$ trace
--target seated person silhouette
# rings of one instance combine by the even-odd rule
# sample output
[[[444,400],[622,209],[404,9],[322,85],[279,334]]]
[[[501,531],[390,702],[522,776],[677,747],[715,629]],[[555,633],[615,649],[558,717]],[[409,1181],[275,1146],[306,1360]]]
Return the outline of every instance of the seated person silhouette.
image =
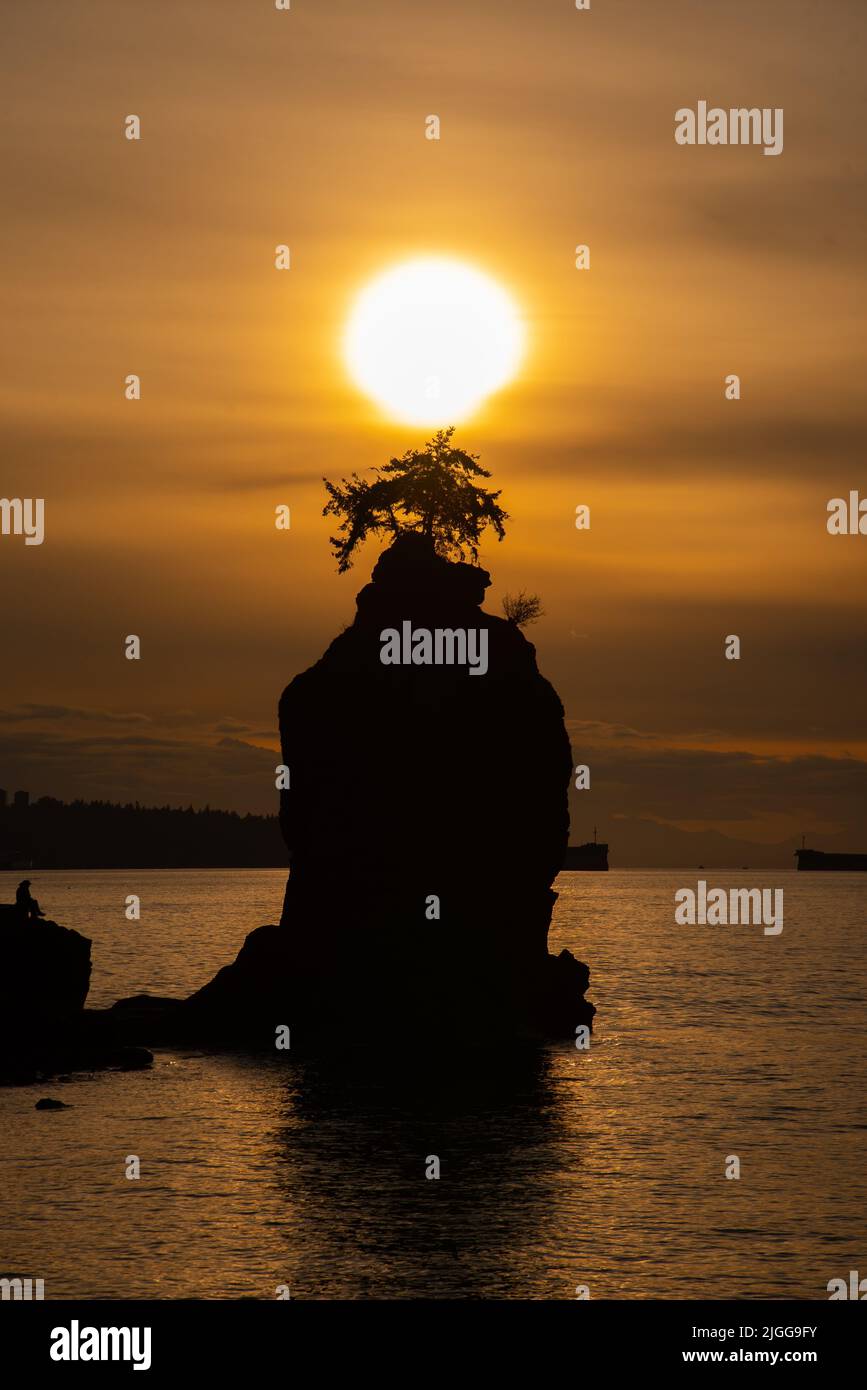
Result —
[[[46,915],[41,909],[37,900],[30,895],[30,880],[25,880],[20,883],[16,892],[16,906],[27,921],[35,921]]]

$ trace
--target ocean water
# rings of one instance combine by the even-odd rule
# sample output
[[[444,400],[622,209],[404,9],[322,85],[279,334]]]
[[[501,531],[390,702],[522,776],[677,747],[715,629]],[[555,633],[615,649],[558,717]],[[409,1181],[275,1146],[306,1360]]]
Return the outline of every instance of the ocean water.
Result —
[[[377,1077],[347,1035],[327,1064],[161,1050],[150,1072],[96,1075],[0,1091],[0,1274],[45,1279],[45,1298],[273,1298],[281,1284],[296,1298],[573,1298],[580,1284],[595,1298],[827,1298],[828,1279],[866,1270],[867,1066],[865,1059],[867,875],[701,873],[711,886],[783,887],[784,930],[774,938],[757,926],[674,926],[674,892],[699,876],[685,871],[562,875],[550,943],[588,961],[598,1015],[589,1052],[563,1042],[517,1058],[506,1046],[471,1059],[443,1097],[409,1058],[395,1077]],[[282,871],[40,872],[33,887],[49,916],[93,938],[92,1005],[141,991],[185,995],[233,958],[249,929],[280,918]],[[58,1096],[73,1107],[56,1113],[33,1109],[40,1095]],[[142,896],[142,920],[126,922],[123,901],[130,892]],[[140,1157],[140,1180],[124,1176],[129,1154]],[[724,1177],[730,1155],[740,1158],[740,1179]],[[440,1158],[439,1180],[424,1177],[430,1155]],[[0,896],[9,900],[15,875],[3,875]]]

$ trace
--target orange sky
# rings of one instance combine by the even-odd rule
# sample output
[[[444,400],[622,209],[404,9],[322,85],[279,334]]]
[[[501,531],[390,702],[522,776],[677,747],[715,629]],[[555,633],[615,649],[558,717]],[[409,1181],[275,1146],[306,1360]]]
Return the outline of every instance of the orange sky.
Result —
[[[826,501],[867,483],[864,466],[863,105],[860,67],[867,17],[862,3],[604,3],[579,13],[567,3],[293,3],[292,8],[163,0],[137,8],[86,0],[74,6],[21,6],[3,15],[3,198],[2,495],[46,498],[46,543],[37,549],[0,537],[4,650],[11,653],[0,713],[0,782],[42,792],[271,808],[271,755],[278,692],[349,620],[378,548],[371,543],[348,577],[334,572],[321,478],[380,464],[431,433],[385,419],[347,381],[338,340],[352,296],[377,271],[414,254],[449,254],[484,269],[508,288],[526,316],[530,349],[522,375],[458,430],[457,443],[481,454],[512,518],[505,543],[484,547],[494,611],[507,588],[539,591],[547,614],[529,633],[566,706],[579,754],[593,748],[598,784],[577,810],[575,840],[620,814],[724,828],[753,839],[857,833],[865,806],[865,539],[827,535]],[[675,109],[698,101],[785,109],[785,152],[772,160],[756,148],[680,148],[673,139]],[[723,638],[736,631],[744,643],[740,664],[723,660]],[[142,375],[142,401],[123,400],[126,373]],[[143,661],[124,660],[126,633],[142,635]],[[274,505],[291,505],[292,531],[274,531]],[[292,271],[273,270],[274,246],[291,245]],[[575,243],[591,245],[591,271],[574,270]],[[142,117],[141,142],[123,139],[126,114]],[[574,531],[577,502],[591,505],[591,531]],[[741,375],[742,400],[723,399],[728,372]],[[441,116],[441,141],[424,140],[427,114]]]

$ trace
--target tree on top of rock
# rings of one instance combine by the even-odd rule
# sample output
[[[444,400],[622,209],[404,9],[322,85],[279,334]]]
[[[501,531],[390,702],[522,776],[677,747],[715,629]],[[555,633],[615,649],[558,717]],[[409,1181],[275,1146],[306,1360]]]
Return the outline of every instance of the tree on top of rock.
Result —
[[[498,505],[499,491],[493,493],[478,485],[475,480],[492,476],[478,463],[478,457],[451,446],[454,426],[438,431],[422,450],[410,450],[381,468],[375,468],[372,482],[361,478],[356,472],[336,485],[323,478],[329,499],[322,514],[342,517],[338,535],[330,538],[341,573],[349,569],[356,549],[370,534],[385,533],[395,537],[408,531],[427,537],[437,554],[463,559],[467,553],[477,563],[480,537],[486,526],[491,525],[502,541],[508,514]]]

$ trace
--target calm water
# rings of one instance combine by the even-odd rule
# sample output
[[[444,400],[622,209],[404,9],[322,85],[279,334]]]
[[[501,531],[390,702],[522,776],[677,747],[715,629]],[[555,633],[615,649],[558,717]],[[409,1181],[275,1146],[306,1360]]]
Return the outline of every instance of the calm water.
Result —
[[[696,883],[696,873],[635,871],[561,876],[551,946],[567,946],[590,964],[598,1024],[589,1054],[556,1044],[525,1063],[497,1051],[453,1087],[447,1108],[426,1099],[425,1081],[376,1083],[358,1059],[351,1035],[327,1067],[186,1052],[158,1052],[153,1072],[105,1075],[0,1092],[0,1273],[45,1278],[47,1297],[274,1297],[277,1284],[289,1284],[294,1298],[428,1297],[569,1298],[585,1283],[593,1298],[827,1298],[827,1280],[867,1266],[864,1216],[867,1161],[867,1066],[865,1056],[867,875],[704,874],[711,886],[784,886],[786,926],[776,939],[756,927],[675,927],[673,891]],[[93,1005],[140,991],[186,994],[232,958],[249,929],[278,919],[284,878],[279,871],[39,873],[33,887],[51,917],[94,938]],[[36,1112],[33,1103],[44,1093],[73,1104],[67,1112]],[[126,922],[123,898],[141,894],[142,921]],[[141,1181],[124,1178],[129,1153],[141,1157]],[[440,1181],[423,1177],[428,1154],[441,1158]],[[740,1181],[723,1178],[730,1153],[741,1159]],[[0,898],[9,899],[15,876],[1,875]]]

